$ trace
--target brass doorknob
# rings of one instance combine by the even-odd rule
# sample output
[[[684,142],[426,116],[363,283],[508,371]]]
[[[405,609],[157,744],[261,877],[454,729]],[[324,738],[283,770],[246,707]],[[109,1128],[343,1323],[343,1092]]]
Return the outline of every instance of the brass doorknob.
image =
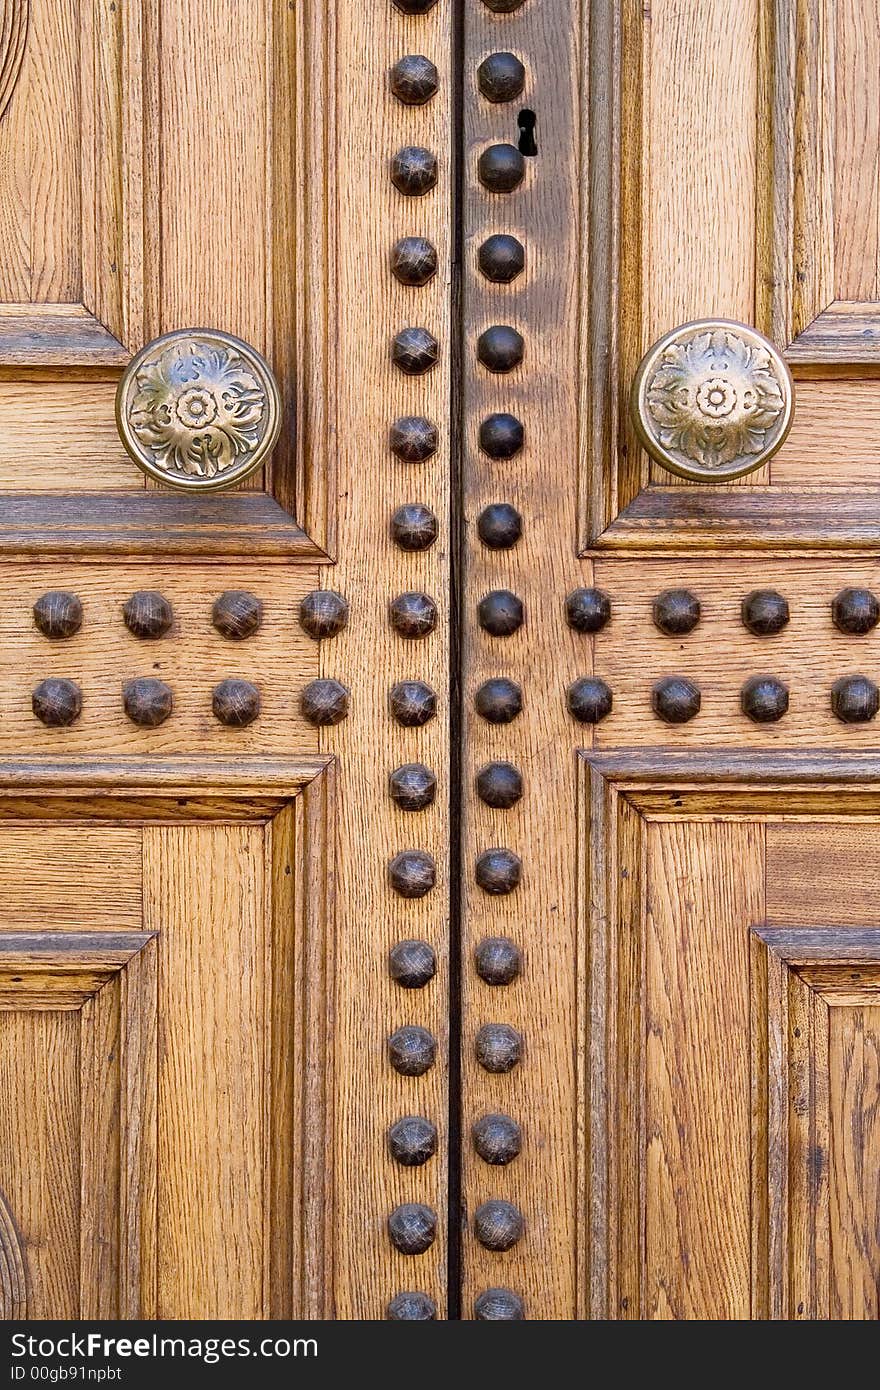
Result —
[[[276,380],[262,355],[238,338],[218,330],[190,329],[171,332],[149,343],[134,356],[119,384],[116,399],[117,426],[124,446],[138,467],[159,482],[181,489],[204,491],[231,488],[252,474],[269,455],[277,439],[281,422],[281,396]]]
[[[791,426],[794,401],[793,383],[787,366],[773,345],[755,330],[732,320],[706,319],[679,326],[657,341],[643,357],[633,383],[630,408],[636,430],[646,451],[670,472],[694,481],[724,481],[745,475],[760,467],[780,448]]]

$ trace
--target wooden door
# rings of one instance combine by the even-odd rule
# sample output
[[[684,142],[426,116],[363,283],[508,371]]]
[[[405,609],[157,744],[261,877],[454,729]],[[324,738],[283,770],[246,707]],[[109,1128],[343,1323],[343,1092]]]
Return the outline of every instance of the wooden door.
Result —
[[[880,323],[880,6],[847,0],[622,0],[344,0],[2,0],[0,30],[0,1305],[8,1318],[875,1318],[879,1310],[880,933],[873,850],[880,815],[880,477],[876,476]]]

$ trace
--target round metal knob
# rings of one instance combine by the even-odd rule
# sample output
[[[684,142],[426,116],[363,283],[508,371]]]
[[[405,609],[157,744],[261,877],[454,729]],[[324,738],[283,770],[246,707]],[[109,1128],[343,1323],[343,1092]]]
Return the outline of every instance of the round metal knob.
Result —
[[[482,1245],[489,1250],[502,1252],[511,1249],[523,1235],[525,1228],[525,1222],[519,1209],[511,1203],[502,1199],[491,1199],[479,1205],[474,1214],[474,1233]]]
[[[258,469],[273,449],[281,426],[281,394],[270,367],[258,351],[232,335],[215,330],[189,329],[172,332],[149,343],[136,354],[121,378],[116,397],[117,427],[127,452],[142,471],[162,483],[181,489],[202,491],[227,489],[243,481]]]
[[[643,446],[654,459],[671,472],[693,481],[721,482],[747,474],[762,466],[780,448],[791,426],[795,392],[788,367],[773,345],[754,329],[733,321],[705,318],[676,328],[657,341],[644,356],[634,379],[631,400],[633,422]]]

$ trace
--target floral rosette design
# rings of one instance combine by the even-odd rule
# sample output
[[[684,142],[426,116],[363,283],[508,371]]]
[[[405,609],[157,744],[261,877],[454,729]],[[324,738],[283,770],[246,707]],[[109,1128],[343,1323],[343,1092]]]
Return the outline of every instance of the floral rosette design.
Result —
[[[721,327],[698,332],[687,341],[668,344],[646,386],[645,401],[650,423],[660,444],[668,451],[691,460],[706,470],[723,469],[739,460],[758,454],[768,448],[768,434],[785,419],[786,401],[770,353],[759,344],[750,344],[731,330]]]
[[[241,471],[260,444],[266,429],[266,390],[253,369],[232,345],[191,338],[173,341],[137,368],[129,410],[130,427],[140,444],[149,451],[156,467],[172,476],[176,474],[195,479],[210,479],[234,471]]]

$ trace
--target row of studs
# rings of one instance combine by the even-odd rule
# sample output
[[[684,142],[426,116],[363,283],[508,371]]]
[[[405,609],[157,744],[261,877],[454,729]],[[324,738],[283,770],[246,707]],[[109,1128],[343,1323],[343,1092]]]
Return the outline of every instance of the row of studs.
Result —
[[[841,722],[851,724],[867,722],[874,718],[880,708],[880,692],[874,681],[860,673],[836,679],[830,690],[830,709]],[[651,694],[652,709],[659,718],[670,724],[684,724],[695,718],[701,709],[702,697],[699,685],[688,677],[670,676],[655,682]],[[772,723],[781,720],[789,709],[789,690],[785,683],[771,675],[756,675],[745,681],[740,690],[740,706],[742,713],[756,723]],[[613,706],[613,693],[607,683],[599,677],[585,677],[573,682],[566,693],[569,712],[581,723],[597,724],[610,714]]]

